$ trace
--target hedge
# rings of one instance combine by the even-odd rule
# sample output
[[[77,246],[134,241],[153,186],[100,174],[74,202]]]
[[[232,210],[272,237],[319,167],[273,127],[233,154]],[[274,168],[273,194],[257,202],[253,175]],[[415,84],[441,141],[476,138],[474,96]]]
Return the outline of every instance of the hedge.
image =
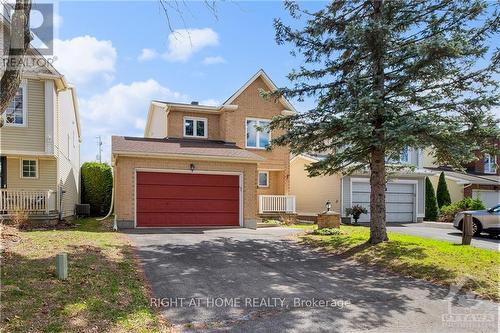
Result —
[[[438,183],[437,190],[437,194],[436,194],[438,206],[440,209],[444,206],[450,205],[451,203],[451,199],[450,194],[448,190],[444,172],[441,172]]]
[[[109,210],[111,202],[113,179],[111,168],[108,164],[95,162],[85,162],[81,168],[82,203],[90,204],[91,216],[101,216],[107,214]]]
[[[426,177],[425,184],[425,219],[429,221],[436,221],[438,217],[438,210],[436,198],[434,191],[433,185],[428,177]]]
[[[449,205],[443,206],[440,211],[440,216],[439,220],[443,222],[452,222],[455,216],[458,212],[470,210],[482,210],[486,209],[485,204],[478,198],[474,199],[468,197]]]

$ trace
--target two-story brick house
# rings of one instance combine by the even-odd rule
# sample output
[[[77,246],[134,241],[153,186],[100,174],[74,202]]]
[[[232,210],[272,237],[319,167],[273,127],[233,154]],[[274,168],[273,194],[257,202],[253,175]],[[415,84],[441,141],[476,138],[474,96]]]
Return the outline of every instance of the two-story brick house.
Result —
[[[76,93],[75,89],[67,84],[63,75],[48,63],[44,62],[42,56],[34,50],[30,50],[28,56],[39,58],[39,63],[44,65],[24,69],[21,84],[16,95],[3,115],[4,126],[0,128],[0,217],[8,218],[18,212],[25,212],[33,218],[47,219],[66,218],[74,215],[76,204],[80,202],[80,144],[81,132]]]
[[[284,97],[278,101],[265,100],[261,96],[259,90],[275,90],[276,86],[262,69],[220,106],[207,106],[196,103],[186,104],[153,101],[150,106],[143,138],[112,136],[112,160],[115,177],[115,212],[119,227],[248,226],[254,226],[259,216],[266,213],[294,212],[295,201],[293,196],[289,196],[289,150],[285,147],[267,149],[272,137],[281,133],[269,130],[267,126],[274,116],[296,112],[293,107]]]
[[[466,197],[480,198],[489,208],[500,203],[500,154],[495,155],[476,153],[476,160],[464,166],[465,171],[454,170],[450,167],[437,165],[433,159],[430,149],[425,153],[424,166],[429,170],[435,173],[431,180],[436,189],[439,173],[444,172],[452,203]],[[497,141],[493,144],[498,152],[500,149],[500,141]]]

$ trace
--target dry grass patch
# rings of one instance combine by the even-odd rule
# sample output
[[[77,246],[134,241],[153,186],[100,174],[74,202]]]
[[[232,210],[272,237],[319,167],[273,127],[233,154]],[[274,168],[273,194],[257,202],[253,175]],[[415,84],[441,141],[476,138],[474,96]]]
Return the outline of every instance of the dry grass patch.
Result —
[[[76,221],[81,225],[73,229],[19,232],[20,242],[6,249],[2,255],[1,322],[2,331],[15,332],[165,332],[169,329],[155,311],[149,307],[149,293],[133,255],[133,250],[126,235],[112,232],[110,228],[110,221],[98,222],[94,218]],[[60,252],[68,252],[69,276],[65,281],[58,280],[55,275],[55,255]]]

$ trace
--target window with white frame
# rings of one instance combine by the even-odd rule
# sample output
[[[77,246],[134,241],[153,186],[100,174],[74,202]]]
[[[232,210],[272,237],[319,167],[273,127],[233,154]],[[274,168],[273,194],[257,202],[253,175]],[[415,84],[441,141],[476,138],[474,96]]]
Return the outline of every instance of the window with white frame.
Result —
[[[267,171],[259,171],[258,174],[258,186],[261,187],[269,187],[269,172]]]
[[[184,137],[207,138],[208,129],[207,126],[207,119],[205,118],[189,117],[184,117],[184,134],[183,132]]]
[[[21,172],[22,178],[37,178],[37,160],[23,159],[21,162]]]
[[[4,122],[5,126],[21,127],[26,125],[26,110],[25,89],[26,91],[25,85],[21,85],[18,89],[18,91],[5,111],[4,116]]]
[[[489,154],[485,154],[484,161],[484,172],[486,173],[495,174],[496,172],[496,156],[493,156]]]
[[[270,135],[269,126],[270,122],[269,120],[248,118],[246,120],[246,147],[249,148],[266,149],[269,145],[271,140]]]

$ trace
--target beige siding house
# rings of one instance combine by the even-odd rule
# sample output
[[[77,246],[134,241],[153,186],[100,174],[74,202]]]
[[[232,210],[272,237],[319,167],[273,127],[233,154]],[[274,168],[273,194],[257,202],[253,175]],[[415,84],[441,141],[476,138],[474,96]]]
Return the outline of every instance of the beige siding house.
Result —
[[[276,131],[270,131],[267,126],[272,118],[279,115],[294,113],[296,109],[286,100],[272,101],[263,99],[258,92],[262,89],[267,91],[278,89],[264,71],[260,70],[220,106],[207,106],[196,103],[187,104],[153,101],[149,108],[144,138],[112,137],[112,157],[116,187],[115,210],[119,227],[138,227],[237,226],[254,225],[258,218],[267,214],[295,213],[295,198],[289,194],[289,152],[287,148],[267,149],[271,138],[280,134]]]
[[[360,173],[349,175],[336,174],[329,176],[309,177],[305,167],[322,159],[322,155],[313,155],[303,154],[292,158],[290,164],[291,194],[296,197],[297,205],[297,214],[304,219],[314,219],[317,214],[326,210],[326,202],[330,202],[333,210],[339,212],[342,217],[346,217],[345,209],[358,204],[368,209],[368,214],[362,215],[359,222],[369,222],[370,188],[368,173]],[[399,172],[390,176],[386,186],[386,216],[387,222],[397,223],[416,222],[422,221],[425,215],[425,179],[427,175],[432,176],[433,173],[422,168],[422,150],[408,149],[402,153],[401,161],[391,161],[395,163],[402,163],[413,165],[414,171]]]
[[[47,63],[44,67],[26,69],[23,74],[22,83],[15,97],[4,114],[4,126],[0,128],[0,217],[7,217],[18,211],[28,212],[32,217],[49,218],[66,218],[74,215],[75,204],[80,202],[80,147],[81,133],[75,89],[67,84],[63,76]],[[31,56],[42,57],[33,50]]]

